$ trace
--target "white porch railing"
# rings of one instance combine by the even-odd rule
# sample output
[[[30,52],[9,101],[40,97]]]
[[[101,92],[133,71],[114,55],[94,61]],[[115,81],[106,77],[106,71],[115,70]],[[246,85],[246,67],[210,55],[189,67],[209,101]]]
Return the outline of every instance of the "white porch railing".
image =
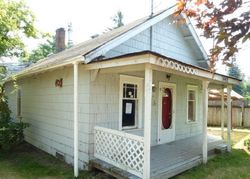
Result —
[[[129,172],[139,177],[143,178],[144,156],[144,141],[143,137],[126,133],[121,131],[100,127],[94,127],[95,135],[95,143],[94,156],[99,159],[111,164],[121,169]]]

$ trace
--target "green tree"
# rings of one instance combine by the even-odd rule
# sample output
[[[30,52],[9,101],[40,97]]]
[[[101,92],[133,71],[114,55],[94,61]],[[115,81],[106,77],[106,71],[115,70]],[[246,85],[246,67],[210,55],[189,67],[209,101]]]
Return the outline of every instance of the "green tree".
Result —
[[[117,11],[116,15],[112,18],[114,19],[112,19],[115,25],[114,29],[115,28],[118,28],[124,25],[123,20],[124,17],[122,12],[120,11],[121,10]]]
[[[43,43],[39,44],[38,48],[34,49],[31,53],[27,55],[27,57],[22,60],[24,61],[32,62],[34,63],[41,59],[43,59],[47,57],[47,56],[55,53],[56,52],[55,41],[55,37],[46,37],[45,43]]]
[[[244,81],[242,86],[243,86],[242,92],[243,90],[243,95],[246,99],[250,100],[250,80],[249,79],[245,81]]]
[[[23,0],[16,0],[18,1],[10,0],[0,0],[0,52],[0,56],[21,56],[25,54],[25,49],[24,51],[25,45],[22,38],[26,37],[29,38],[33,38],[37,37],[38,32],[34,25],[35,18],[33,14]]]
[[[210,51],[210,65],[211,71],[215,71],[215,67],[216,63],[219,59],[222,59],[224,64],[230,65],[231,58],[239,51],[239,47],[245,42],[250,40],[250,0],[223,0],[219,1],[211,0],[178,0],[178,7],[176,11],[176,15],[183,13],[192,18],[195,19],[196,26],[203,31],[203,35],[207,38],[212,38],[216,41],[214,47]]]
[[[243,80],[244,76],[241,71],[241,70],[237,64],[235,64],[229,68],[228,75],[235,78]],[[239,85],[235,85],[233,86],[233,90],[242,95],[243,95],[243,93],[244,85],[242,81]]]

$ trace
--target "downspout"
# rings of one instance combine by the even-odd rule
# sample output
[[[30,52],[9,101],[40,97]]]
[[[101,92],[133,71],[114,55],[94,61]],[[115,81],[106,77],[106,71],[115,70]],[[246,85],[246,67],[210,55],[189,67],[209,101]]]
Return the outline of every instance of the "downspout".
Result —
[[[78,154],[79,148],[78,141],[78,67],[79,61],[75,61],[74,63],[73,61],[74,73],[74,177],[77,178],[79,174],[78,167]]]

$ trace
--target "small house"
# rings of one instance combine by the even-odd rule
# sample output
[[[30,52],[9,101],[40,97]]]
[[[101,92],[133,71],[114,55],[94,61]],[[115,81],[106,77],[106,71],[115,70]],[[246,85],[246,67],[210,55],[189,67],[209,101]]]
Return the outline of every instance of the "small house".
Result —
[[[25,140],[35,146],[53,155],[63,157],[67,163],[71,163],[74,167],[74,175],[78,177],[78,169],[88,169],[90,165],[108,171],[118,171],[116,175],[126,175],[132,178],[165,178],[170,177],[199,164],[207,162],[208,152],[223,144],[222,139],[207,135],[208,88],[217,89],[227,88],[229,102],[232,85],[240,83],[237,79],[216,73],[212,74],[208,68],[209,60],[200,40],[188,18],[183,15],[178,17],[172,16],[177,7],[173,6],[152,16],[143,18],[60,52],[38,62],[25,69],[16,75],[16,80],[19,87],[16,93],[12,93],[13,87],[11,78],[5,82],[5,86],[13,116],[29,123],[30,127],[25,130]],[[173,22],[177,19],[185,19],[186,23],[177,24]],[[230,139],[229,135],[227,150],[231,150]],[[230,119],[231,111],[227,115]],[[227,122],[230,128],[230,121]]]

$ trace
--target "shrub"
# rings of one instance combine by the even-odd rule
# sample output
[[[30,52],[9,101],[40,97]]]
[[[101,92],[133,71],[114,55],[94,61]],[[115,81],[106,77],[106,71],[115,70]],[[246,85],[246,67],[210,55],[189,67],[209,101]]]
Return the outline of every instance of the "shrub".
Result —
[[[8,106],[7,98],[4,94],[4,89],[2,85],[0,85],[0,149],[8,150],[22,142],[24,138],[23,129],[24,129],[29,126],[28,125],[27,123],[19,122],[14,122],[11,118],[11,112]]]
[[[250,152],[250,139],[248,139],[244,141],[244,147],[245,145]]]

